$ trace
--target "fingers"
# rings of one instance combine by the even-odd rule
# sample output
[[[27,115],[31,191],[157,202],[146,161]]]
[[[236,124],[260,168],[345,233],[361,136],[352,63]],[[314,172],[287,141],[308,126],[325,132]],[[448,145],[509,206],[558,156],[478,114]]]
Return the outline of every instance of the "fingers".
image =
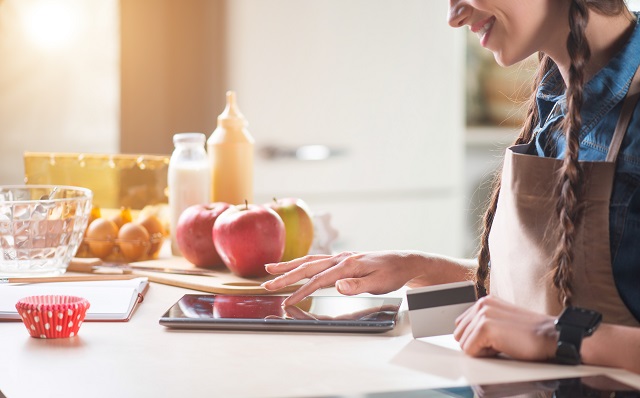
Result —
[[[491,305],[491,299],[488,297],[483,297],[465,311],[461,315],[456,318],[455,323],[456,327],[453,334],[456,341],[460,342],[464,334],[468,329],[472,321],[476,318],[479,311],[484,307]]]
[[[490,333],[500,327],[497,323],[505,319],[511,318],[512,323],[514,320],[514,314],[517,318],[517,312],[509,310],[510,304],[491,296],[487,296],[480,299],[472,306],[456,319],[456,328],[454,331],[454,338],[459,342],[462,349],[470,355],[478,356],[495,355],[497,351],[493,347]]]
[[[358,266],[351,255],[345,255],[341,261],[338,257],[334,257],[328,265],[326,260],[323,264],[317,264],[309,263],[307,266],[308,270],[300,270],[303,274],[309,271],[310,279],[288,298],[284,302],[285,305],[294,305],[317,290],[324,287],[333,286],[340,280],[349,277],[360,277],[363,275],[357,270]],[[286,274],[278,278],[285,279],[290,276]],[[290,272],[290,274],[297,273],[299,269]],[[332,264],[333,261],[338,261],[337,265]],[[320,273],[316,270],[324,268]],[[294,278],[301,279],[298,274]],[[356,294],[352,292],[344,294]],[[350,284],[350,279],[346,284]]]
[[[288,315],[292,318],[298,320],[315,320],[319,319],[317,318],[311,314],[295,306],[285,306],[284,309],[287,315]]]
[[[405,281],[401,276],[385,270],[389,267],[389,255],[385,253],[360,253],[347,252],[332,256],[309,256],[289,262],[284,263],[270,264],[266,266],[267,270],[272,273],[282,273],[281,275],[261,285],[268,290],[278,290],[307,278],[309,280],[297,289],[298,290],[285,300],[284,305],[294,305],[320,288],[337,285],[338,292],[347,295],[353,295],[365,292],[376,294],[384,293],[401,287]]]
[[[265,268],[268,273],[275,275],[282,274],[286,272],[294,269],[307,262],[314,261],[332,258],[328,255],[310,255],[306,256],[286,262],[273,263],[265,265]]]
[[[346,278],[335,281],[335,286],[339,293],[346,295],[355,295],[363,293],[381,294],[386,292],[390,289],[385,289],[381,284],[381,282],[388,282],[385,280],[381,280],[379,276],[372,273],[356,278]]]
[[[327,277],[323,272],[317,275],[312,277],[308,282],[304,284],[297,290],[287,298],[284,300],[283,305],[287,306],[291,306],[296,304],[319,289],[328,286],[332,286],[335,282],[335,280],[329,283],[331,280],[331,274]]]
[[[539,314],[498,299],[488,296],[479,300],[456,320],[456,328],[453,335],[465,353],[474,356],[496,355],[499,351],[514,358],[532,360],[543,359],[549,356],[546,351],[547,346],[556,345],[553,336],[548,338],[540,331],[544,328],[553,329],[553,317],[543,314]]]
[[[337,263],[333,257],[319,256],[308,256],[303,258],[284,263],[272,264],[267,265],[267,272],[281,273],[284,272],[283,274],[273,279],[262,284],[261,286],[268,290],[278,290],[295,283],[303,279],[308,278],[333,266]]]
[[[348,278],[339,280],[334,284],[338,292],[344,295],[355,295],[361,293],[362,287],[362,280],[355,278]]]
[[[463,351],[472,356],[480,356],[487,353],[495,353],[490,334],[495,326],[496,319],[484,314],[486,310],[478,312],[468,323],[462,323],[467,326],[460,332],[458,326],[454,333]]]

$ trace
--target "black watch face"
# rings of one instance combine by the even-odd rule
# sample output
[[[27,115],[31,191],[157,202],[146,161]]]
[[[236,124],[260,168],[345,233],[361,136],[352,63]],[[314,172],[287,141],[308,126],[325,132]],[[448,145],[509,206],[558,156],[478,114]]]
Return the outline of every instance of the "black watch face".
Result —
[[[579,327],[583,327],[589,329],[596,325],[601,320],[601,315],[594,311],[572,308],[571,308],[564,311],[558,321],[559,324],[564,325],[571,325]]]

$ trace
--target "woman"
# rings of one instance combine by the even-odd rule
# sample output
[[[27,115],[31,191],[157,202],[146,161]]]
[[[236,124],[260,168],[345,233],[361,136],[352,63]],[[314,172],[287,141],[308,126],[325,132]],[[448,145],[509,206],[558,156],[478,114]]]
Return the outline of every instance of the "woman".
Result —
[[[284,274],[264,284],[267,289],[278,289],[307,277],[311,279],[284,302],[292,305],[319,288],[334,284],[341,294],[384,293],[406,286],[420,286],[474,279],[479,296],[484,297],[457,320],[454,335],[466,353],[476,356],[503,354],[524,360],[545,360],[621,367],[640,373],[640,229],[640,110],[635,93],[640,91],[640,28],[636,28],[638,17],[629,11],[623,0],[450,0],[449,23],[452,27],[469,26],[500,65],[512,65],[537,52],[541,61],[524,126],[514,146],[507,150],[501,176],[497,179],[484,221],[484,228],[477,260],[463,260],[417,252],[344,253],[333,256],[309,256],[286,263],[266,265],[271,274]],[[580,325],[579,338],[569,336],[567,320],[571,315],[590,314],[591,326]],[[562,311],[557,330],[554,323]],[[595,319],[602,314],[602,326]]]

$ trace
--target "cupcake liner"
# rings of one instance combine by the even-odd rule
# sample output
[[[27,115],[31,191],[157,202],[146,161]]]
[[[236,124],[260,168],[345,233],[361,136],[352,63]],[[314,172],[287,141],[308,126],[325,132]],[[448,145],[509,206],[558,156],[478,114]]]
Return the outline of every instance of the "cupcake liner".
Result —
[[[65,338],[77,335],[80,327],[85,318],[86,312],[90,305],[88,301],[84,298],[72,296],[50,295],[45,295],[41,296],[32,296],[21,299],[15,306],[25,326],[32,337],[39,338]]]

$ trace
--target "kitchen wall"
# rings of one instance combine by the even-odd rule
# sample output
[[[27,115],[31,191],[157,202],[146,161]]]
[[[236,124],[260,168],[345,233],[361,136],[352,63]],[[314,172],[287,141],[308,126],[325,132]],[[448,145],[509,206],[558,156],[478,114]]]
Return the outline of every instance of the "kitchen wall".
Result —
[[[223,109],[226,74],[225,44],[226,30],[226,0],[121,0],[120,5],[121,91],[120,108],[120,150],[125,153],[146,153],[169,154],[173,150],[172,137],[175,133],[193,131],[209,134],[215,127],[217,114]]]
[[[90,152],[117,152],[119,148],[119,87],[118,0],[89,1],[77,0],[44,1],[40,0],[0,0],[0,184],[15,184],[24,182],[23,151]]]

